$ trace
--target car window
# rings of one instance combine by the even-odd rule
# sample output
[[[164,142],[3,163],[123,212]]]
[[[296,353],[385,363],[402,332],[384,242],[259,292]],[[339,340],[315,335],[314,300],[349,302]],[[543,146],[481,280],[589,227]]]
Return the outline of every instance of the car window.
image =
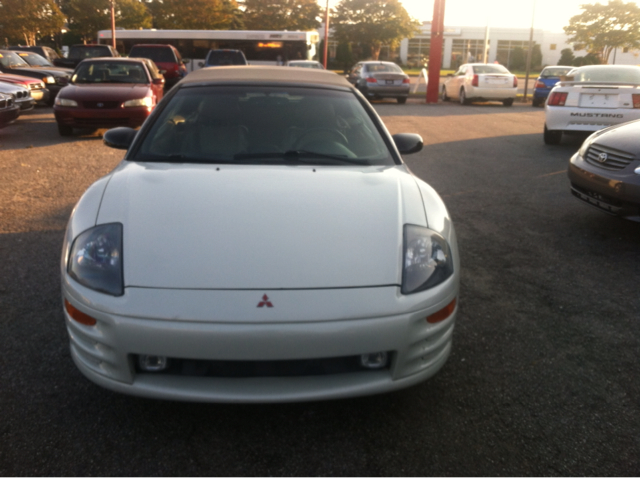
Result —
[[[394,64],[367,64],[366,67],[366,71],[372,73],[387,72],[396,73],[400,73],[402,72],[401,68]]]
[[[105,46],[88,46],[76,47],[72,46],[69,53],[68,58],[71,59],[80,59],[100,57],[107,56],[112,56],[110,48]]]
[[[28,67],[29,65],[13,51],[5,51],[0,54],[0,63],[3,67],[7,68],[24,67]]]
[[[29,52],[19,52],[18,55],[24,60],[32,66],[37,66],[52,67],[51,63],[41,56],[35,53]]]
[[[170,48],[160,47],[138,47],[134,46],[131,50],[129,54],[130,57],[139,57],[148,58],[156,62],[175,63],[176,59],[174,56],[173,52]]]
[[[500,73],[504,74],[510,72],[504,66],[500,65],[495,65],[487,64],[485,65],[474,65],[473,70],[475,74],[485,74]]]
[[[640,84],[640,68],[635,68],[610,66],[611,67],[584,67],[575,69],[569,74],[573,77],[573,81],[584,82],[620,82],[625,83]]]
[[[79,65],[73,75],[71,81],[78,84],[93,83],[127,83],[140,84],[149,83],[147,75],[142,64],[137,62],[84,62]]]
[[[574,67],[549,67],[544,69],[540,74],[540,78],[556,78],[567,75]]]
[[[246,60],[242,53],[238,51],[226,50],[213,50],[209,52],[206,61],[206,66],[242,65],[247,64]]]
[[[183,87],[175,94],[157,118],[137,151],[130,159],[139,161],[204,162],[226,162],[242,164],[284,164],[291,161],[315,164],[345,165],[354,164],[394,164],[391,154],[374,122],[353,92],[297,87],[259,87],[254,85],[231,87]]]

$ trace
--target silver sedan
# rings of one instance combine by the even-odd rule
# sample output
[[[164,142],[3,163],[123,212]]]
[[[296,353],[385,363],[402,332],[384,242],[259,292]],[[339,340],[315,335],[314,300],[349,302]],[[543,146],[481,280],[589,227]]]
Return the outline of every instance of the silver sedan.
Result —
[[[392,62],[374,61],[364,61],[356,64],[347,76],[348,81],[354,85],[363,95],[369,99],[388,98],[396,98],[399,103],[405,103],[409,95],[410,85],[410,79],[399,66]]]

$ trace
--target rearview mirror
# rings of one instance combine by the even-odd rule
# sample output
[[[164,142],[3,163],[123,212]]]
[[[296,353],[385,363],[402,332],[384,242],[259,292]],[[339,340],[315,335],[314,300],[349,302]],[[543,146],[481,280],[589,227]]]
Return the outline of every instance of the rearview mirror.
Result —
[[[120,127],[111,129],[104,133],[103,137],[103,141],[106,146],[116,149],[128,150],[136,136],[137,131],[128,127]]]
[[[400,133],[392,136],[393,140],[398,150],[401,154],[412,154],[421,151],[423,147],[423,140],[421,136],[417,134],[404,133]]]

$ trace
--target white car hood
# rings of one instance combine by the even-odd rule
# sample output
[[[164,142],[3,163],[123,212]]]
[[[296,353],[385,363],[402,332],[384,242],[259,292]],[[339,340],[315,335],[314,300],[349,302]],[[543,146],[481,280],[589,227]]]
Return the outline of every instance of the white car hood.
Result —
[[[113,174],[105,191],[98,216],[98,223],[119,222],[123,224],[123,248],[124,282],[126,287],[205,289],[286,289],[359,287],[401,284],[403,223],[426,225],[425,213],[417,183],[404,167],[319,167],[301,166],[169,165],[158,163],[134,163],[125,161]]]

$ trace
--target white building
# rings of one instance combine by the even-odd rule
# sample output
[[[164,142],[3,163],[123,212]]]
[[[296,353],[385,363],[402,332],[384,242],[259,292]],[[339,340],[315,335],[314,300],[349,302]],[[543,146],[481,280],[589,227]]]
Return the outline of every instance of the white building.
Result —
[[[483,61],[486,27],[445,27],[443,54],[443,69],[455,69],[462,63],[473,61]],[[510,56],[514,48],[520,47],[527,51],[531,29],[501,28],[489,28],[489,37],[488,62],[492,63],[495,61],[508,66]],[[557,64],[563,49],[568,48],[574,49],[574,45],[568,42],[568,36],[563,33],[551,32],[540,29],[534,29],[533,34],[534,44],[540,44],[542,56],[542,66]],[[422,33],[410,39],[403,39],[397,54],[402,64],[420,64],[422,58],[429,56],[431,29],[431,22],[424,22],[421,28]],[[610,55],[609,63],[622,64],[640,64],[640,51],[628,51],[617,50]],[[584,49],[573,51],[576,57],[584,56],[588,53]]]

